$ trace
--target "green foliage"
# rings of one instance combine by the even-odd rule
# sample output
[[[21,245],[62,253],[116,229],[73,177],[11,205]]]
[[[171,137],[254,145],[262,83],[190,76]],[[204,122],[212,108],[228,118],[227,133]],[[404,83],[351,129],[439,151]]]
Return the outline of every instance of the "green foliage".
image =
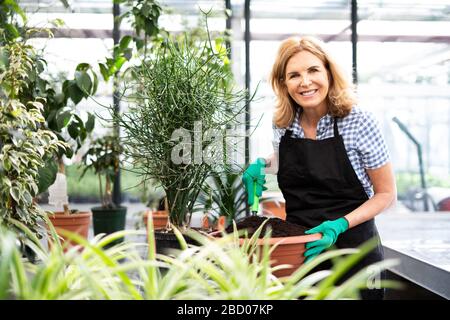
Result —
[[[65,155],[70,158],[77,151],[79,150],[89,134],[93,131],[95,123],[95,116],[91,113],[87,112],[87,119],[83,120],[79,112],[75,107],[82,99],[86,99],[90,96],[95,94],[98,84],[97,74],[93,71],[91,66],[85,63],[81,63],[76,67],[74,79],[61,79],[62,85],[61,91],[57,91],[49,81],[41,79],[39,74],[37,77],[41,83],[41,87],[45,89],[42,93],[43,97],[47,99],[47,102],[44,114],[48,128],[52,130],[62,140],[67,142],[76,141],[76,147],[68,149]],[[63,134],[68,132],[68,135]],[[63,156],[60,153],[59,157]]]
[[[127,35],[122,37],[117,45],[114,45],[112,57],[106,58],[106,61],[98,64],[100,72],[104,80],[107,81],[121,71],[124,64],[132,58],[133,52],[133,41],[137,50],[147,49],[147,38],[156,38],[159,34],[161,30],[158,26],[158,22],[161,11],[160,5],[155,0],[115,0],[115,3],[124,4],[127,11],[116,19],[119,24],[125,19],[129,20],[137,36],[131,36]],[[140,37],[143,32],[143,39]]]
[[[132,81],[128,84],[132,93],[128,97],[134,104],[130,106],[128,111],[115,119],[124,130],[124,143],[125,151],[136,170],[146,178],[159,181],[167,196],[171,222],[179,226],[183,225],[188,219],[204,181],[214,169],[220,173],[222,166],[215,166],[207,161],[192,161],[188,159],[193,153],[183,151],[183,162],[178,164],[172,161],[173,150],[178,141],[173,141],[173,134],[179,130],[190,135],[200,135],[201,152],[209,147],[209,157],[223,159],[222,149],[210,141],[203,140],[202,132],[215,130],[220,132],[225,141],[228,135],[227,128],[238,124],[237,116],[243,112],[246,96],[246,91],[235,91],[223,86],[223,78],[230,78],[230,72],[221,54],[216,52],[209,40],[194,44],[186,34],[182,40],[170,37],[159,45],[153,47],[151,58],[143,61],[141,65],[131,69]],[[191,138],[190,141],[183,141],[183,145],[191,150],[197,148]],[[200,122],[201,128],[196,127]]]
[[[65,167],[65,172],[67,179],[67,188],[69,199],[78,198],[87,198],[96,197],[95,201],[101,201],[98,188],[98,178],[96,174],[91,170],[86,171],[82,180],[79,179],[84,170],[84,166],[74,165],[70,165]]]
[[[27,18],[25,14],[15,0],[2,0],[0,3],[0,47],[7,43],[16,39],[20,37],[23,32],[22,25],[26,22]]]
[[[0,47],[0,70],[6,78],[11,73],[17,74],[16,78],[10,76],[11,82],[3,82],[0,88],[4,95],[12,97],[25,105],[30,101],[40,100],[45,101],[41,112],[45,120],[41,125],[52,131],[61,142],[68,142],[64,148],[59,148],[57,154],[52,156],[59,159],[64,155],[70,158],[81,146],[94,127],[94,114],[88,113],[86,122],[84,121],[74,106],[83,99],[95,94],[98,84],[97,76],[89,64],[81,63],[76,67],[74,79],[61,79],[62,87],[60,91],[56,89],[58,83],[52,83],[43,76],[46,70],[47,62],[26,43],[32,33],[42,30],[52,36],[50,30],[28,28],[25,24],[27,20],[26,15],[14,0],[0,1],[0,44],[5,44]],[[39,192],[44,192],[48,186],[49,181],[54,181],[57,171],[55,166],[47,154],[45,161],[45,168],[41,168],[42,179],[39,183],[40,188]],[[22,43],[29,49],[14,53],[14,43]],[[18,62],[26,64],[23,68]]]
[[[114,180],[116,175],[119,171],[120,165],[120,154],[122,153],[122,149],[119,138],[114,135],[107,135],[93,141],[90,147],[83,157],[82,160],[85,165],[83,172],[79,178],[82,179],[87,170],[93,170],[96,175],[98,175],[99,189],[102,201],[102,206],[106,208],[114,208],[115,206],[112,200],[112,192]],[[102,179],[105,179],[105,188],[102,187]]]
[[[54,173],[58,171],[58,164],[54,161],[53,157],[47,157],[49,158],[45,161],[45,165],[38,170],[38,194],[44,192],[55,182],[56,178],[56,174]]]
[[[33,201],[39,190],[37,181],[38,177],[38,172],[45,164],[45,159],[54,155],[61,149],[66,148],[66,144],[59,141],[54,133],[44,128],[45,120],[43,114],[45,99],[37,98],[26,102],[23,95],[28,87],[28,77],[35,66],[33,62],[34,51],[32,47],[22,42],[11,42],[2,47],[8,57],[7,69],[0,70],[0,185],[0,224],[5,224],[14,228],[13,221],[20,221],[35,233],[39,233],[38,222],[45,213]]]
[[[148,245],[127,240],[114,246],[106,246],[123,235],[126,239],[143,234],[142,231],[121,231],[102,238],[97,236],[89,242],[75,233],[63,232],[66,236],[85,248],[80,252],[76,246],[65,252],[52,226],[51,236],[55,244],[48,253],[36,239],[32,238],[27,243],[36,253],[40,261],[36,264],[31,264],[25,259],[21,258],[19,250],[15,245],[15,235],[7,230],[0,230],[0,299],[35,300],[140,300],[148,299],[169,300],[185,299],[207,300],[248,300],[327,299],[359,299],[359,289],[366,288],[371,277],[377,276],[371,270],[381,271],[396,264],[394,260],[386,260],[368,267],[337,286],[336,281],[355,263],[374,247],[374,242],[368,242],[359,249],[345,249],[330,251],[322,254],[312,262],[302,266],[290,277],[276,278],[272,272],[287,266],[272,267],[269,256],[273,247],[256,245],[255,236],[240,246],[238,232],[215,239],[211,239],[191,230],[190,235],[200,242],[202,246],[188,246],[178,230],[174,229],[179,238],[184,250],[171,256],[162,255],[155,253],[155,242],[151,215],[148,226]],[[331,269],[307,275],[317,264],[333,258],[338,261]],[[398,288],[398,283],[382,281],[380,286]],[[147,249],[147,255],[142,254],[142,249]]]
[[[419,173],[409,172],[405,172],[397,171],[395,175],[396,175],[396,179],[397,191],[400,198],[404,196],[412,189],[420,190],[421,184],[421,178]],[[428,187],[435,187],[450,188],[450,179],[449,175],[439,175],[425,174],[425,180]]]
[[[63,153],[69,158],[78,150],[94,126],[94,116],[88,112],[87,122],[83,121],[79,114],[69,103],[77,104],[83,99],[95,94],[98,84],[97,76],[88,63],[81,63],[76,67],[74,79],[58,79],[63,84],[60,92],[56,88],[58,83],[52,83],[43,76],[46,70],[47,61],[33,50],[23,51],[28,57],[20,57],[20,61],[27,64],[26,74],[20,74],[20,78],[27,84],[20,86],[14,83],[1,85],[6,95],[12,95],[25,104],[29,101],[39,98],[45,99],[43,114],[45,119],[45,125],[56,134],[61,141],[71,142],[63,137],[63,133],[68,132],[70,137],[76,142],[76,148],[67,148],[59,150],[59,158]],[[25,24],[27,17],[15,1],[9,0],[0,2],[0,10],[6,19],[1,19],[0,30],[16,29],[19,34],[15,37],[4,36],[1,43],[13,42],[17,40],[26,43],[31,34],[38,31],[47,31],[51,37],[50,30],[33,29],[27,28]],[[9,53],[1,47],[0,54],[8,63],[0,64],[0,70],[9,73],[25,72],[23,68],[18,67],[14,60],[19,58],[16,53],[12,53],[12,57],[8,57]],[[22,21],[17,21],[19,16]],[[9,92],[13,90],[21,92]]]
[[[130,9],[120,16],[119,19],[121,21],[125,18],[130,19],[132,23],[132,26],[136,32],[139,37],[143,31],[145,37],[149,37],[156,36],[160,30],[158,26],[158,20],[161,13],[161,7],[156,1],[152,0],[115,0],[116,3],[123,3]]]
[[[209,212],[215,220],[222,216],[226,216],[226,225],[231,224],[233,220],[237,219],[245,213],[246,204],[245,191],[244,187],[241,181],[241,172],[229,169],[219,173],[213,172],[206,181],[198,200],[197,210],[201,210],[205,212]]]
[[[87,198],[92,199],[93,196],[97,198],[91,201],[101,201],[101,197],[99,195],[99,184],[98,177],[94,172],[94,170],[87,170],[84,175],[82,181],[79,176],[83,173],[84,165],[69,165],[71,166],[66,166],[65,171],[67,179],[67,188],[70,199],[79,198]],[[123,167],[121,171],[121,184],[124,196],[128,195],[135,198],[141,199],[144,204],[149,200],[149,195],[155,194],[155,186],[147,184],[145,187],[139,184],[140,178],[133,170],[126,167]]]
[[[107,58],[105,63],[99,63],[100,72],[104,80],[107,81],[117,73],[119,72],[126,61],[130,60],[131,56],[132,49],[128,47],[130,36],[126,36],[120,40],[119,45],[115,46],[113,52],[113,58]]]

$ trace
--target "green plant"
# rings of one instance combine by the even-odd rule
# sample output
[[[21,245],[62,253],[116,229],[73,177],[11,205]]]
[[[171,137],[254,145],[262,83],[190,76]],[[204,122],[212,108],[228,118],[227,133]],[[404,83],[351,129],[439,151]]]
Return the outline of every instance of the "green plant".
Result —
[[[229,169],[219,173],[214,172],[207,178],[201,193],[198,198],[197,210],[210,213],[213,219],[217,220],[221,216],[226,217],[226,225],[231,224],[233,220],[235,220],[245,214],[245,204],[246,206],[245,190],[241,182],[241,172]]]
[[[357,299],[359,290],[367,286],[368,280],[377,275],[364,269],[341,284],[336,286],[336,281],[355,263],[374,247],[374,242],[369,242],[357,249],[345,249],[329,251],[322,254],[310,263],[301,267],[291,277],[279,278],[272,275],[273,271],[285,266],[272,267],[270,260],[270,248],[267,244],[261,248],[256,245],[257,234],[240,246],[238,232],[213,240],[191,230],[190,234],[204,245],[197,247],[187,245],[178,229],[174,230],[185,250],[175,257],[156,254],[152,219],[149,223],[148,252],[145,257],[141,252],[145,244],[127,241],[105,249],[107,245],[116,239],[125,236],[129,238],[143,233],[143,231],[121,231],[102,238],[96,237],[90,241],[69,232],[64,234],[85,248],[81,252],[76,246],[64,252],[53,227],[50,232],[55,242],[50,251],[45,251],[37,238],[30,237],[28,244],[37,254],[40,260],[39,264],[32,264],[21,258],[18,249],[15,245],[16,234],[4,229],[0,229],[0,299],[57,299],[61,300],[90,299],[141,300],[145,299],[252,300],[323,299]],[[316,265],[329,259],[336,259],[333,269],[307,275]],[[373,270],[381,271],[397,263],[392,260],[386,260],[371,266]],[[398,288],[398,282],[383,281],[378,284],[382,287]],[[26,234],[26,227],[18,225]]]
[[[132,43],[134,42],[137,50],[146,52],[148,44],[148,39],[156,38],[161,31],[158,25],[159,16],[161,12],[161,8],[157,1],[151,0],[115,0],[116,3],[125,5],[126,10],[123,14],[116,18],[119,25],[125,19],[129,20],[137,36],[131,36],[127,35],[122,37],[114,48],[111,57],[107,57],[105,62],[98,63],[100,72],[104,80],[106,81],[118,74],[121,70],[124,64],[132,58],[133,52]],[[122,79],[116,79],[118,83]]]
[[[65,166],[63,160],[63,156],[70,158],[81,148],[87,137],[93,131],[95,124],[95,116],[91,113],[87,112],[87,119],[83,120],[80,113],[75,107],[83,98],[87,98],[96,93],[98,82],[97,77],[89,64],[81,63],[76,67],[74,79],[61,79],[62,86],[59,92],[56,88],[56,84],[50,82],[42,78],[41,74],[45,71],[43,67],[36,70],[35,78],[36,84],[40,89],[39,93],[47,100],[43,112],[46,127],[50,130],[62,141],[67,142],[68,147],[64,150],[60,150],[57,155],[45,158],[46,165],[39,172],[39,193],[45,192],[55,182],[57,173],[65,174]],[[65,214],[71,213],[67,204],[64,204],[64,210]],[[40,59],[45,63],[44,59]]]
[[[39,99],[45,102],[41,111],[45,121],[41,125],[55,134],[60,141],[67,143],[65,148],[60,148],[56,154],[46,154],[43,158],[45,165],[39,168],[38,177],[38,193],[44,192],[55,182],[57,171],[64,172],[63,155],[69,158],[78,150],[94,127],[95,121],[94,115],[88,112],[85,121],[75,107],[82,99],[91,96],[96,92],[98,83],[97,77],[91,66],[86,63],[80,63],[76,68],[73,79],[60,78],[55,81],[49,81],[45,75],[47,63],[43,57],[43,53],[28,49],[27,76],[23,79],[24,83],[16,99],[24,104]],[[29,38],[36,32],[47,33],[50,38],[52,34],[49,29],[28,28],[26,14],[14,0],[0,1],[0,69],[8,67],[6,62],[8,58],[7,52],[3,47],[8,44],[19,43],[26,44]],[[7,93],[10,89],[4,82],[2,89]],[[65,207],[66,212],[70,210]]]
[[[79,180],[83,178],[87,170],[93,170],[98,177],[98,181],[99,191],[102,207],[107,208],[115,208],[116,206],[113,202],[112,197],[113,183],[120,166],[120,155],[122,152],[122,148],[118,137],[114,135],[106,135],[93,141],[90,147],[84,155],[82,159],[85,166]],[[102,181],[104,178],[104,188]]]
[[[37,98],[24,102],[23,93],[29,86],[28,78],[34,66],[34,51],[32,47],[21,41],[11,41],[2,48],[2,52],[7,56],[7,62],[4,68],[0,68],[0,196],[2,200],[0,204],[0,223],[13,227],[13,221],[20,221],[35,233],[40,235],[40,228],[38,223],[45,213],[33,200],[39,191],[37,182],[39,169],[45,166],[44,158],[56,154],[59,150],[63,150],[68,146],[57,139],[56,135],[51,131],[46,129],[43,114],[45,99]]]
[[[3,1],[0,4],[0,46],[2,46],[9,42],[14,41],[18,38],[23,34],[23,30],[22,26],[27,20],[26,14],[24,12],[17,3],[17,2],[13,0]]]
[[[98,177],[93,170],[87,170],[81,182],[79,178],[81,173],[84,169],[84,165],[73,164],[73,165],[66,166],[65,170],[67,179],[68,189],[68,193],[72,200],[82,198],[93,199],[89,201],[101,201],[98,195]],[[142,203],[146,203],[148,200],[149,194],[152,194],[154,186],[150,185],[143,187],[139,182],[140,177],[126,167],[121,167],[121,186],[122,184],[124,198],[140,199]]]
[[[189,38],[186,34],[184,38],[169,37],[157,46],[155,45],[149,58],[130,70],[133,79],[128,84],[133,93],[127,96],[133,103],[127,112],[115,118],[124,131],[124,142],[125,152],[135,168],[146,179],[153,179],[159,182],[167,195],[171,223],[181,227],[188,222],[196,200],[205,180],[213,171],[220,172],[223,164],[222,143],[228,136],[227,127],[238,124],[237,116],[242,114],[246,97],[246,91],[234,91],[223,85],[223,79],[231,77],[230,71],[224,60],[223,51],[216,51],[210,40],[195,43],[189,42]],[[202,132],[214,132],[221,137],[215,140]],[[215,162],[216,158],[222,161]]]
[[[405,198],[410,191],[415,189],[417,190],[421,188],[421,179],[420,174],[415,172],[409,171],[402,171],[398,170],[400,171],[396,171],[396,182],[398,193],[399,198]],[[427,187],[433,187],[450,188],[450,179],[449,175],[443,174],[438,175],[426,174],[425,179]]]

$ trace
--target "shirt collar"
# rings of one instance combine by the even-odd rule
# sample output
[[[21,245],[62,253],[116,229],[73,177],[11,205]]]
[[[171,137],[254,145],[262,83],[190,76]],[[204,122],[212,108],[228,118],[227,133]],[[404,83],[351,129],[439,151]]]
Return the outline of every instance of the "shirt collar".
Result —
[[[332,116],[328,113],[322,117],[319,121],[318,123],[317,134],[321,133],[322,131],[330,126],[332,122]],[[299,126],[299,118],[302,111],[302,110],[303,109],[298,107],[295,112],[295,114],[294,119],[292,123],[289,127],[291,130],[297,126]]]

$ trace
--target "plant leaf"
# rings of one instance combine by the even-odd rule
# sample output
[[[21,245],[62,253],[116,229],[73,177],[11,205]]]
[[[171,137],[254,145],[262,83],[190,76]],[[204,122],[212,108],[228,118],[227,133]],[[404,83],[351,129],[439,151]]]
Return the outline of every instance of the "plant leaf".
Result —
[[[68,95],[74,103],[74,104],[78,104],[83,98],[85,95],[78,86],[75,81],[71,80],[68,83],[67,87],[67,91]]]
[[[87,132],[90,133],[94,129],[95,125],[95,117],[92,113],[88,113],[88,120],[86,122],[85,127]]]
[[[92,81],[90,77],[87,72],[83,71],[77,71],[75,74],[76,83],[77,85],[81,90],[84,94],[86,96],[88,96],[90,94],[92,87]]]
[[[59,131],[64,128],[68,125],[72,117],[72,111],[66,109],[65,111],[63,108],[63,111],[57,114],[56,119],[57,127]]]

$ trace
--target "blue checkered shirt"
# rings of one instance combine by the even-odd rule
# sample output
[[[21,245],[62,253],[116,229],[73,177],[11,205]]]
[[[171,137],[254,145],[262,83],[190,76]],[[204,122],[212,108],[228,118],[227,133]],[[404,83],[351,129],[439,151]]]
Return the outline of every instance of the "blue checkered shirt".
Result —
[[[361,109],[355,106],[347,117],[337,119],[338,128],[339,134],[343,137],[344,145],[353,168],[369,198],[374,194],[371,181],[365,170],[366,169],[377,169],[389,162],[390,159],[388,150],[377,120],[372,113]],[[332,117],[328,114],[319,120],[317,128],[316,139],[321,140],[334,136]],[[303,129],[299,124],[300,111],[297,110],[293,123],[287,128],[293,132],[292,138],[305,138]],[[285,128],[278,128],[273,126],[274,139],[273,141],[274,151],[278,154],[280,140],[286,130]]]

